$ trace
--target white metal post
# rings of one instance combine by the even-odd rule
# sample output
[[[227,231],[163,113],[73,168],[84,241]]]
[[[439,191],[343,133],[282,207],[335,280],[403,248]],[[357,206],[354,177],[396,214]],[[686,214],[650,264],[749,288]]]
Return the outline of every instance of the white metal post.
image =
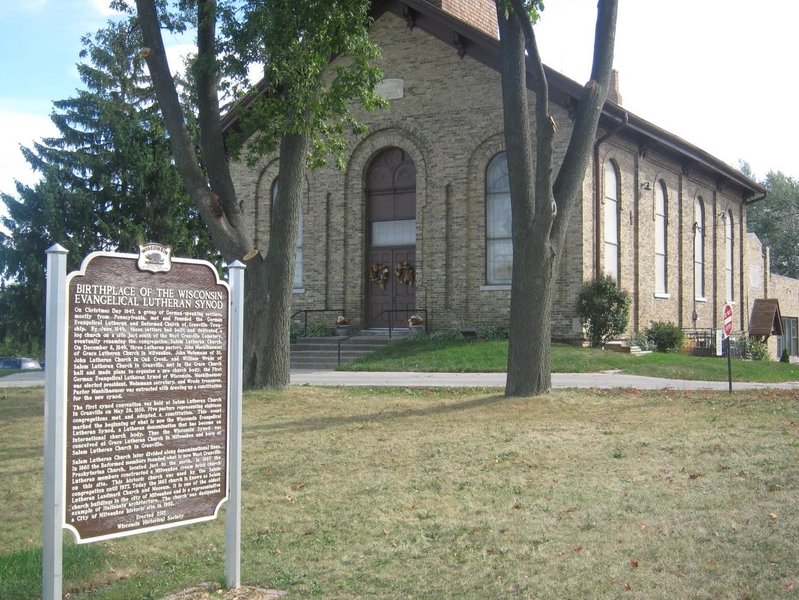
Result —
[[[62,566],[62,527],[64,511],[64,455],[66,374],[66,298],[66,258],[68,251],[60,245],[56,244],[47,250],[46,317],[45,364],[44,447],[44,490],[42,592],[42,600],[60,600],[62,596],[63,581]]]
[[[228,589],[236,589],[240,587],[241,489],[241,460],[243,367],[243,317],[244,295],[244,263],[235,261],[228,266],[231,291],[231,308],[229,318],[229,326],[231,330],[231,337],[229,361],[230,400],[229,428],[228,432],[230,445],[229,462],[228,497],[226,512],[226,533],[225,576]]]

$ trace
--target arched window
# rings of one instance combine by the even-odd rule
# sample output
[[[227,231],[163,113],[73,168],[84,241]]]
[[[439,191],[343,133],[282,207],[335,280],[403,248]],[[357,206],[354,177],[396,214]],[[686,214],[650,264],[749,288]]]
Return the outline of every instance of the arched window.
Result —
[[[664,181],[659,181],[655,189],[655,293],[661,295],[666,295],[668,291],[668,211],[666,187]]]
[[[512,245],[512,226],[510,194],[506,153],[502,152],[496,155],[489,163],[486,173],[486,283],[490,285],[507,285],[511,283],[513,250]]]
[[[299,290],[303,288],[303,217],[302,210],[300,207],[298,222],[298,229],[296,250],[295,257],[295,263],[293,285],[293,290]],[[272,208],[274,207],[278,191],[278,183],[279,179],[276,177],[272,184],[271,192]]]
[[[605,165],[604,190],[604,219],[603,223],[604,239],[604,274],[612,276],[618,283],[619,279],[619,254],[620,250],[619,227],[619,180],[616,168],[612,161],[607,161]]]
[[[705,299],[704,261],[705,229],[705,213],[704,204],[701,197],[696,199],[694,207],[694,291],[695,299]]]
[[[725,225],[725,278],[726,298],[727,302],[734,302],[734,224],[732,212],[729,210],[723,214]]]

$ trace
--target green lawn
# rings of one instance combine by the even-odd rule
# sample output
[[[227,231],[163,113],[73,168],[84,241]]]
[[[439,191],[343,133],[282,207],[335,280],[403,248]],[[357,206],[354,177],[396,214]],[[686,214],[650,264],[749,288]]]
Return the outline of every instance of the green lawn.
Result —
[[[365,371],[477,372],[505,372],[507,364],[507,341],[453,341],[423,338],[399,341],[361,360],[340,366],[340,370]],[[583,348],[561,344],[552,344],[552,371],[556,373],[579,373],[618,370],[629,374],[695,380],[724,381],[728,376],[726,359],[688,356],[682,354],[654,352],[643,356],[634,356],[601,349]],[[732,360],[733,378],[738,381],[765,382],[799,381],[799,364],[787,364],[774,361],[752,361]]]
[[[288,591],[289,598],[370,599],[669,598],[795,598],[799,584],[799,394],[785,391],[721,392],[561,390],[536,399],[507,399],[490,390],[299,388],[277,393],[249,393],[245,395],[243,457],[242,583]],[[64,591],[71,600],[161,599],[167,594],[223,578],[224,521],[216,521],[77,547],[65,535]],[[40,597],[42,389],[0,390],[0,599],[31,600]]]

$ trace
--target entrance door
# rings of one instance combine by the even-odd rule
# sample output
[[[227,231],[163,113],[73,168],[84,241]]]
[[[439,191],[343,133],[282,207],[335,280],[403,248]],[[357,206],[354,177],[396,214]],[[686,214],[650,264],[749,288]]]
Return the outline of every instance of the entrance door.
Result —
[[[414,162],[405,152],[398,148],[388,148],[379,154],[369,166],[366,179],[366,190],[368,229],[367,273],[368,281],[368,308],[367,321],[371,327],[404,326],[415,305],[415,281],[404,283],[395,276],[396,267],[402,263],[415,273],[416,225],[416,174]]]

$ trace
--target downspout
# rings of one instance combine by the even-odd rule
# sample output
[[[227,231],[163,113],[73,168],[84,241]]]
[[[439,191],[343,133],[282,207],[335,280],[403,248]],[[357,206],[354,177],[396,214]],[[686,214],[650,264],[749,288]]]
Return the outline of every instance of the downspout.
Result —
[[[599,160],[599,151],[600,145],[608,139],[616,134],[627,126],[629,122],[628,112],[624,110],[622,122],[613,129],[605,134],[595,142],[594,147],[594,254],[594,279],[598,280],[601,274],[600,269],[601,242],[600,238],[601,230],[600,226],[601,216],[601,191],[600,180],[601,172]]]

